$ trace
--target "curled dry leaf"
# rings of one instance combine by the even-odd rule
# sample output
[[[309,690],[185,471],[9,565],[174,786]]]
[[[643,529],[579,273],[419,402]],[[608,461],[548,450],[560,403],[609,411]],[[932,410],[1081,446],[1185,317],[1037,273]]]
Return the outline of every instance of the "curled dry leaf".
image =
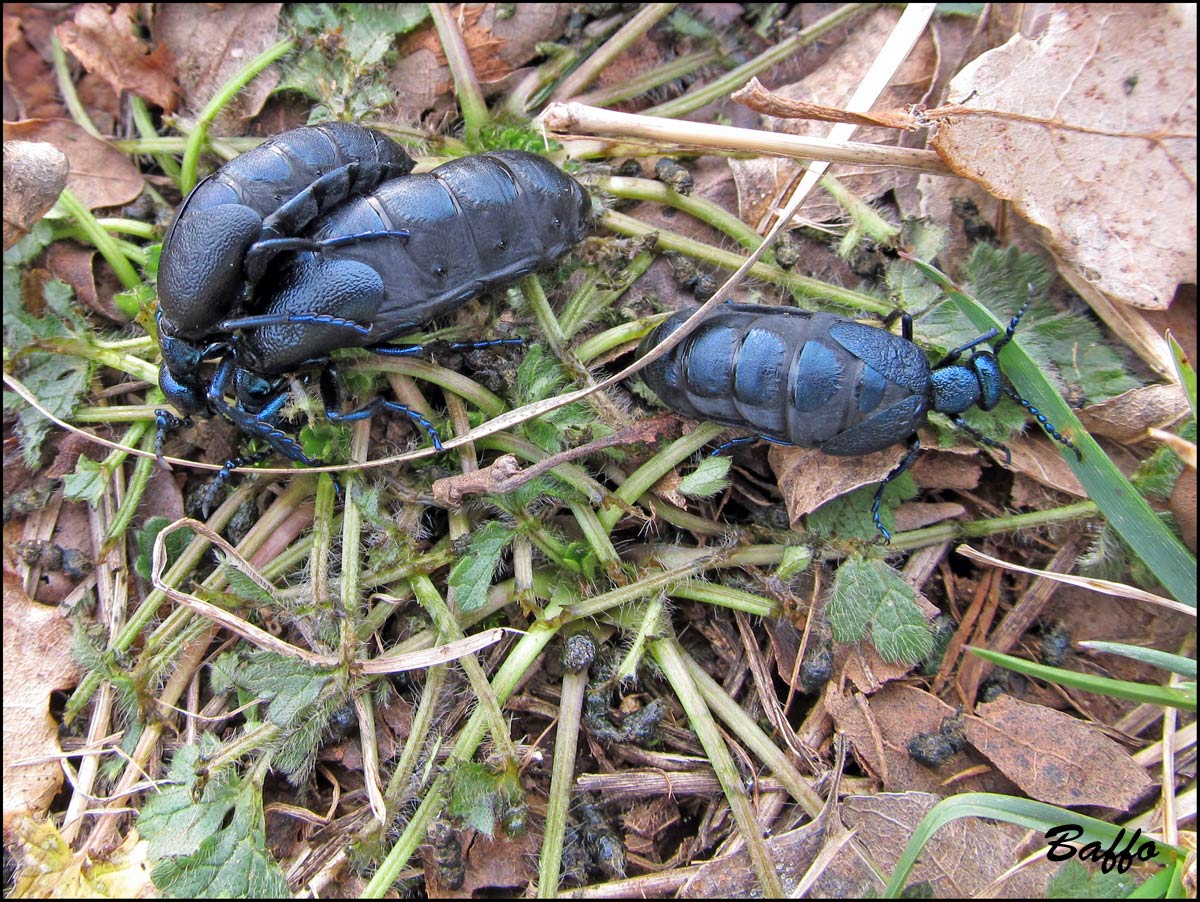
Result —
[[[67,182],[69,167],[66,156],[57,148],[47,142],[5,141],[3,151],[3,246],[6,250],[22,238],[54,204]]]
[[[168,3],[157,5],[153,26],[155,35],[176,61],[176,72],[186,115],[197,115],[217,92],[251,60],[274,45],[278,39],[278,20],[282,3],[230,4]],[[278,69],[274,65],[260,74],[226,106],[212,125],[217,134],[243,134],[244,124],[258,114],[278,82]]]
[[[106,142],[89,134],[73,121],[65,119],[49,120],[26,120],[19,122],[6,122],[4,126],[4,141],[21,140],[48,143],[58,148],[66,157],[69,163],[67,187],[89,209],[118,207],[131,202],[141,193],[144,185],[143,177],[130,158]]]
[[[903,448],[890,448],[861,457],[840,457],[826,454],[821,451],[773,444],[768,451],[768,460],[776,475],[793,528],[799,528],[802,517],[829,501],[865,485],[878,483],[898,464],[903,455]]]
[[[932,146],[956,172],[982,184],[994,195],[1010,201],[1023,216],[1041,228],[1047,243],[1081,278],[1111,298],[1140,307],[1166,309],[1179,283],[1196,281],[1196,50],[1194,6],[1078,4],[1046,6],[1042,19],[1004,45],[977,58],[953,79],[949,96],[956,106],[930,112],[942,116]]]
[[[1190,414],[1190,407],[1182,387],[1177,384],[1162,384],[1137,388],[1079,411],[1079,419],[1091,434],[1110,438],[1123,443],[1137,442],[1145,438],[1147,430],[1153,427],[1166,428]]]

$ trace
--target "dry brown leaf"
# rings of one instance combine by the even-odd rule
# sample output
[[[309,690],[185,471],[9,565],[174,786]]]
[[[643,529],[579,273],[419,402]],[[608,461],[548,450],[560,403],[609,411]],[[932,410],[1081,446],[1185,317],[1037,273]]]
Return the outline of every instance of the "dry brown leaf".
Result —
[[[114,8],[98,3],[86,3],[76,6],[73,20],[59,25],[56,32],[64,48],[74,55],[88,72],[96,75],[109,84],[118,96],[126,90],[169,112],[174,110],[177,90],[169,51],[163,44],[151,51],[137,36],[137,4],[119,4]]]
[[[1119,442],[1130,443],[1144,439],[1146,430],[1152,427],[1165,428],[1175,423],[1191,412],[1182,386],[1175,384],[1161,384],[1134,389],[1100,403],[1088,407],[1078,412],[1079,419],[1090,433],[1111,438]]]
[[[1013,789],[1012,784],[990,768],[981,767],[980,772],[954,782],[952,790],[944,785],[947,779],[967,769],[987,764],[971,748],[964,748],[938,767],[931,768],[919,763],[908,754],[907,745],[914,735],[939,731],[944,719],[955,715],[956,710],[931,694],[914,686],[892,683],[870,696],[855,694],[842,696],[831,684],[825,695],[826,707],[835,721],[838,733],[850,739],[855,756],[869,772],[880,780],[885,791],[918,789],[945,796],[952,792],[991,791],[1005,792]]]
[[[186,115],[196,116],[216,93],[250,61],[275,44],[278,39],[278,21],[282,3],[225,4],[167,3],[157,5],[153,25],[154,34],[175,60],[177,77]],[[216,134],[243,134],[247,122],[259,113],[279,79],[277,67],[273,66],[260,74],[224,108],[212,126]]]
[[[3,692],[4,706],[3,729],[3,815],[6,834],[13,820],[29,815],[43,815],[63,784],[63,772],[57,757],[62,755],[56,724],[48,711],[51,692],[72,687],[80,676],[80,669],[68,652],[72,637],[71,624],[57,609],[32,602],[25,593],[18,576],[6,570],[3,576]]]
[[[1197,474],[1195,469],[1185,468],[1178,477],[1169,502],[1170,509],[1174,515],[1178,526],[1185,542],[1195,555],[1197,548]]]
[[[821,451],[773,444],[768,453],[768,460],[776,476],[793,529],[799,528],[801,518],[830,500],[865,485],[879,483],[903,458],[903,450],[890,448],[860,457],[843,457],[825,454]]]
[[[131,202],[141,193],[144,183],[142,175],[130,158],[107,143],[90,135],[74,122],[67,119],[29,120],[4,123],[4,141],[18,139],[52,144],[64,153],[71,167],[66,186],[90,209],[117,207]]]
[[[968,719],[964,725],[967,740],[1031,797],[1051,804],[1067,806],[1097,805],[1122,811],[1129,810],[1155,783],[1128,752],[1104,735],[1095,727],[1067,714],[1002,695],[998,699],[977,708],[978,717]]]
[[[27,5],[5,4],[3,36],[4,92],[4,116],[6,120],[61,117],[66,114],[50,62],[51,56],[50,39],[56,17],[61,19],[61,11],[40,9]]]
[[[934,833],[908,878],[909,883],[929,882],[933,898],[972,898],[981,893],[1026,853],[1027,832],[1023,827],[973,818],[953,820]],[[841,812],[845,826],[857,829],[856,839],[862,847],[870,850],[875,865],[891,874],[921,820],[940,799],[938,795],[914,792],[851,796],[844,800]],[[1048,882],[1061,865],[1043,860],[1022,868],[1003,882],[998,895],[1002,898],[1045,898]]]
[[[502,18],[497,4],[460,7],[455,13],[475,74],[487,97],[501,91],[517,70],[538,55],[536,48],[538,42],[552,40],[561,33],[564,17],[570,14],[565,4],[524,4],[512,5],[508,18]],[[436,28],[430,22],[401,40],[399,59],[387,78],[395,90],[397,115],[403,121],[422,123],[431,111],[435,114],[457,115],[457,102],[453,96],[454,85]]]
[[[944,119],[931,144],[955,171],[986,186],[993,195],[1012,201],[1019,213],[1044,229],[1046,242],[1085,280],[1116,300],[1153,309],[1166,309],[1179,283],[1196,281],[1196,47],[1194,6],[1078,4],[1046,6],[1040,21],[1002,47],[982,55],[955,77],[949,97],[969,109]]]
[[[945,520],[961,517],[966,513],[966,508],[962,505],[954,502],[928,503],[909,502],[900,505],[894,512],[894,524],[896,532],[905,532],[930,526]]]

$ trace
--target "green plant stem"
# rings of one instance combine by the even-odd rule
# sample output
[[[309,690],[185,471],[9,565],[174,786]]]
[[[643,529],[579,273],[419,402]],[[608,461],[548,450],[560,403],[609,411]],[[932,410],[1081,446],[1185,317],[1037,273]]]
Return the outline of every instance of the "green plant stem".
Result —
[[[714,770],[736,822],[765,897],[780,899],[786,895],[776,866],[763,838],[763,834],[732,757],[722,737],[710,710],[684,661],[684,652],[674,637],[659,639],[650,644],[650,650],[676,694]]]
[[[398,761],[385,791],[385,800],[389,816],[393,816],[407,797],[413,776],[426,748],[427,740],[441,704],[442,694],[448,672],[448,666],[443,664],[434,666],[425,671],[424,684],[409,733]]]
[[[693,90],[676,99],[643,111],[644,115],[672,118],[684,116],[714,102],[725,98],[742,87],[754,76],[791,57],[804,47],[815,42],[832,30],[844,24],[875,4],[854,3],[843,6],[799,32],[781,41],[753,59],[707,84]]]
[[[73,120],[86,132],[93,137],[102,141],[105,139],[88,115],[84,106],[79,98],[70,74],[70,67],[66,54],[59,41],[56,33],[52,30],[50,34],[53,64],[60,93]]]
[[[574,71],[566,77],[553,94],[553,101],[564,101],[573,97],[585,88],[606,69],[618,56],[644,36],[649,29],[672,11],[677,3],[652,3],[645,5],[623,26]]]
[[[142,283],[134,268],[120,249],[116,240],[103,229],[88,209],[74,194],[69,188],[64,188],[57,202],[68,215],[72,217],[87,237],[109,264],[113,271],[126,289],[133,289]]]
[[[458,663],[467,677],[478,704],[477,711],[482,711],[486,719],[488,729],[497,750],[503,757],[507,766],[518,767],[519,756],[509,732],[508,724],[476,655],[470,654],[458,659]],[[415,576],[410,581],[415,597],[430,617],[441,641],[457,641],[466,637],[464,632],[431,580],[425,576]]]
[[[737,217],[731,214],[717,204],[695,195],[684,195],[662,182],[649,179],[614,176],[595,178],[594,185],[600,190],[617,197],[634,200],[656,202],[672,207],[688,214],[727,235],[748,250],[755,250],[762,242],[762,237],[753,229]],[[769,265],[774,262],[764,255],[764,264]]]
[[[720,60],[722,56],[717,50],[701,50],[675,58],[669,62],[636,76],[628,81],[576,97],[577,102],[596,107],[606,107],[639,96]]]
[[[600,312],[612,305],[654,263],[655,255],[647,251],[642,251],[622,269],[616,282],[607,289],[600,289],[602,274],[599,270],[589,275],[581,286],[563,306],[558,320],[565,336],[571,338]],[[575,350],[578,357],[581,352],[581,346]],[[592,358],[579,357],[585,363]],[[611,283],[606,277],[605,282]]]
[[[474,146],[478,140],[480,130],[490,122],[490,116],[465,43],[447,4],[429,3],[429,10],[442,45],[455,86],[455,92],[464,123],[464,137],[468,145]]]
[[[107,549],[112,543],[123,539],[136,513],[156,464],[152,457],[139,457],[136,462],[124,496],[111,521],[105,531],[104,544]],[[130,429],[124,440],[132,445],[136,442],[138,434],[142,437],[143,450],[153,450],[155,436],[148,423],[144,423],[140,432],[135,432],[136,426]]]
[[[201,112],[193,129],[187,140],[181,168],[180,187],[184,195],[188,194],[196,184],[197,169],[199,157],[208,136],[208,129],[224,107],[262,71],[294,49],[295,41],[284,40],[277,43],[247,64],[228,82],[222,86]]]
[[[558,723],[556,728],[550,790],[548,796],[544,835],[539,855],[539,870],[537,898],[557,898],[562,856],[572,784],[573,785],[583,705],[588,679],[587,669],[579,672],[564,672],[561,690]]]
[[[585,364],[621,346],[641,338],[666,318],[666,314],[656,315],[626,322],[595,335],[578,345],[575,352],[577,357]]]
[[[156,129],[145,101],[135,94],[130,94],[129,100],[135,126],[141,139],[150,140],[158,138]],[[168,153],[159,152],[152,155],[157,166],[173,181],[178,182],[181,171],[179,163]]]
[[[593,617],[615,608],[640,600],[660,591],[671,591],[675,584],[693,577],[712,566],[711,557],[690,564],[653,573],[644,572],[638,581],[588,598],[563,608],[564,617],[569,621]]]
[[[630,505],[634,503],[667,473],[722,433],[726,427],[705,421],[691,433],[680,438],[656,454],[627,478],[615,494]],[[624,512],[618,509],[611,509],[600,512],[599,516],[606,529],[611,531]]]
[[[820,184],[847,213],[860,231],[879,244],[889,245],[900,233],[900,228],[884,219],[873,207],[857,195],[847,189],[836,177],[827,174],[821,178]]]
[[[788,290],[796,297],[818,299],[844,308],[862,310],[886,317],[894,307],[884,300],[770,266],[759,262],[750,267],[749,275]],[[722,250],[666,230],[654,228],[636,219],[609,209],[602,214],[599,221],[602,226],[618,233],[641,238],[654,234],[661,249],[677,251],[700,261],[735,271],[745,262],[744,258],[732,252]]]

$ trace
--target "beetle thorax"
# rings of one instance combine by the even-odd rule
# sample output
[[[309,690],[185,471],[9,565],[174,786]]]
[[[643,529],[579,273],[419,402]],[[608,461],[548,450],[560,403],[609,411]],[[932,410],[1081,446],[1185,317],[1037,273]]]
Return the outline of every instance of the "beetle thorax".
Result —
[[[957,415],[978,404],[980,397],[980,380],[975,371],[969,366],[958,364],[935,369],[931,374],[932,409],[948,415]]]

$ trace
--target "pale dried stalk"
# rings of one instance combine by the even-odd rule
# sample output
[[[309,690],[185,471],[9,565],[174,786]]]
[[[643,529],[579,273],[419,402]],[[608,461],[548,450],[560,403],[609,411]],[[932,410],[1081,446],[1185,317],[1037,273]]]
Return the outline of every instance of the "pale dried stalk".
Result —
[[[616,112],[576,103],[555,103],[547,107],[537,120],[543,130],[566,142],[576,136],[623,138],[638,138],[659,144],[715,149],[734,153],[741,152],[862,165],[871,165],[943,175],[954,175],[933,151],[793,135]]]

